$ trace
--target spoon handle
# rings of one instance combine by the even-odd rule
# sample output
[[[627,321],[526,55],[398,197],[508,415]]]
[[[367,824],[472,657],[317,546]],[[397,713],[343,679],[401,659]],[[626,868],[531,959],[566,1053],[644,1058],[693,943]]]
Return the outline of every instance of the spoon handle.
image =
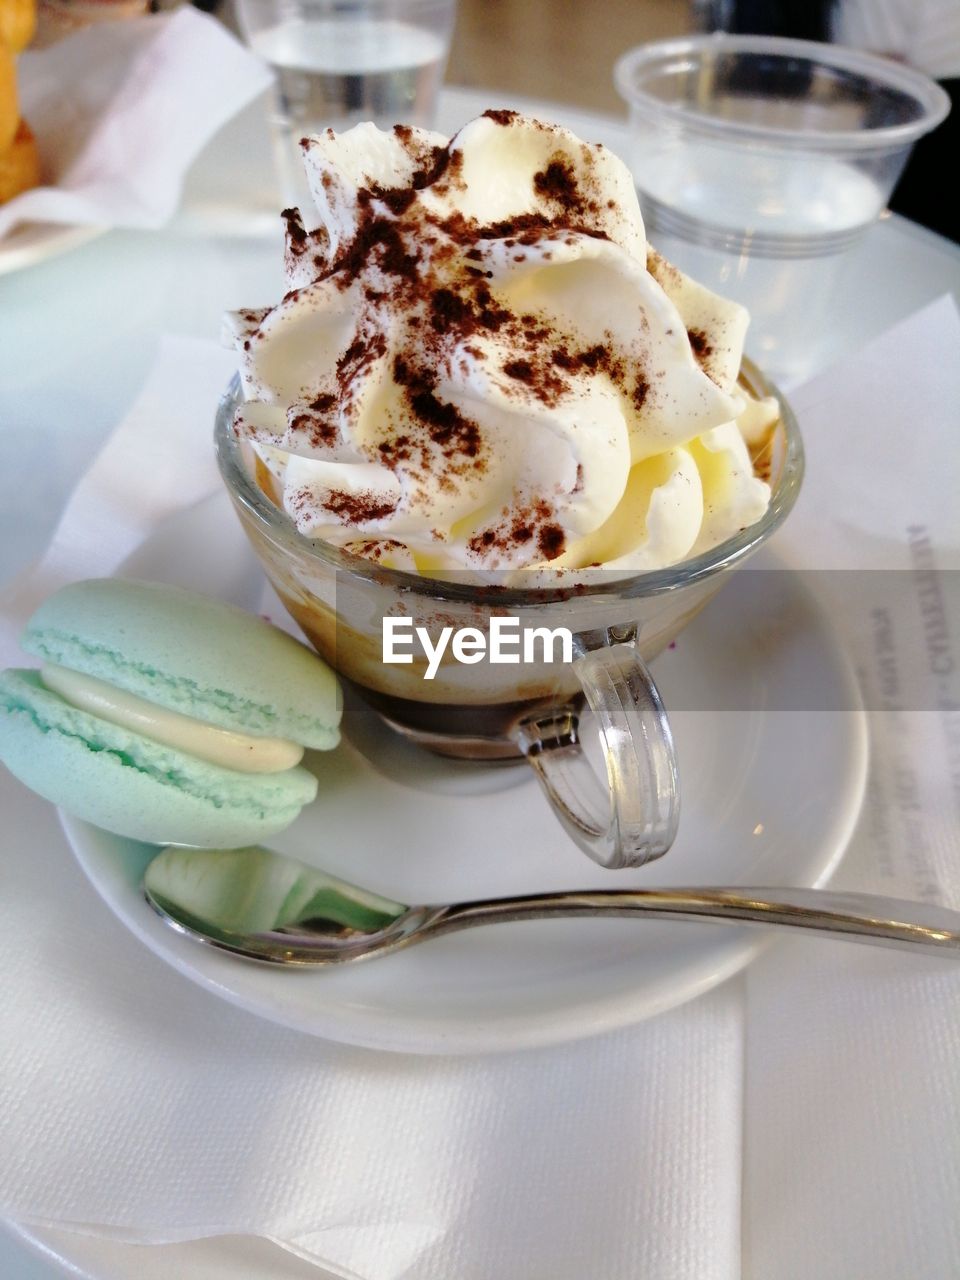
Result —
[[[687,888],[547,893],[460,903],[437,909],[425,927],[428,933],[446,932],[482,924],[537,918],[606,916],[664,918],[786,928],[832,934],[840,939],[938,954],[960,953],[960,913],[944,907],[874,895],[823,890],[743,887],[734,890],[717,888]]]

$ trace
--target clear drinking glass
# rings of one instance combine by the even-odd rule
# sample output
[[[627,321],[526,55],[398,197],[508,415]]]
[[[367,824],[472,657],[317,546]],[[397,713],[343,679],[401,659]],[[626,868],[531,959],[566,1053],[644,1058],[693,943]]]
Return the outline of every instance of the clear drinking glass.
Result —
[[[277,165],[285,200],[300,207],[311,208],[298,140],[329,127],[340,132],[367,120],[386,130],[398,123],[430,128],[434,121],[438,95],[448,55],[457,0],[238,0],[238,18],[248,44],[274,68],[275,76],[273,126]]]
[[[663,854],[673,841],[679,816],[679,781],[668,720],[647,665],[707,603],[734,569],[763,544],[791,510],[801,482],[804,455],[795,419],[781,396],[781,417],[758,465],[770,476],[772,499],[762,519],[711,550],[667,569],[628,576],[597,571],[589,582],[565,587],[520,589],[483,581],[451,581],[393,570],[301,534],[269,494],[269,479],[233,430],[234,412],[242,399],[237,378],[220,404],[215,429],[220,472],[254,551],[283,603],[320,654],[393,729],[429,749],[468,760],[526,759],[536,771],[548,799],[574,841],[596,861],[610,868],[639,865]],[[445,659],[433,680],[424,679],[426,658],[402,666],[383,663],[383,618],[406,617],[435,637],[442,626],[472,627],[488,637],[492,618],[515,616],[523,629],[566,627],[573,632],[573,661],[464,665]],[[586,700],[598,721],[607,777],[601,783],[584,755],[579,736],[579,715]],[[742,376],[755,395],[778,393],[749,365]]]
[[[642,45],[624,54],[615,65],[615,85],[628,104],[632,134],[630,159],[650,240],[660,253],[700,282],[744,304],[752,314],[747,350],[778,382],[793,382],[814,367],[840,281],[841,259],[877,218],[894,188],[914,143],[944,119],[950,107],[948,95],[928,77],[893,61],[841,47],[774,37],[716,34]]]

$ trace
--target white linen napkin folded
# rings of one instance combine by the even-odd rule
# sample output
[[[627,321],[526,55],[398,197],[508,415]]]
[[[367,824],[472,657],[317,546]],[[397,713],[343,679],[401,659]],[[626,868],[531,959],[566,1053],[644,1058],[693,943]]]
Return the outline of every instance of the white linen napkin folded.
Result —
[[[20,55],[18,71],[21,111],[37,137],[46,184],[0,205],[0,239],[18,223],[35,222],[112,227],[154,228],[162,225],[177,208],[183,178],[192,160],[220,127],[271,83],[271,71],[218,22],[187,5],[175,12],[96,24],[48,48]]]
[[[371,1280],[583,1280],[737,1280],[937,1278],[960,1274],[960,1200],[957,1183],[960,974],[942,963],[812,941],[772,946],[743,977],[635,1028],[559,1048],[486,1058],[415,1058],[343,1048],[263,1023],[203,993],[138,944],[100,903],[69,857],[51,810],[0,773],[0,812],[16,817],[0,871],[0,963],[7,978],[0,1008],[0,1204],[9,1217],[148,1243],[231,1233],[262,1234],[341,1275]],[[858,360],[796,393],[810,464],[804,496],[778,543],[807,567],[840,562],[836,547],[866,549],[885,508],[883,530],[904,530],[920,507],[938,546],[957,547],[954,350],[960,328],[954,310],[940,303],[904,324]],[[42,566],[42,594],[68,578],[111,572],[154,521],[198,500],[212,484],[208,421],[225,379],[221,352],[178,340],[165,343],[150,384],[74,496]],[[956,798],[948,783],[957,755],[913,757],[917,739],[900,736],[901,750],[929,779],[912,799],[898,776],[903,824],[889,820],[882,856],[900,890],[960,902],[949,855],[956,852]],[[869,804],[847,881],[864,890],[891,887],[877,872],[877,808]],[[156,453],[155,481],[142,504],[128,501],[123,460],[138,444]],[[0,640],[0,661],[17,661],[12,636],[37,593],[20,581],[0,598],[9,623]],[[928,886],[910,881],[922,837],[943,874]],[[871,635],[840,593],[835,605],[853,638]],[[185,398],[198,408],[181,430],[167,434]],[[911,387],[901,386],[904,354],[918,361]],[[906,711],[902,734],[930,713]],[[916,425],[905,450],[904,410]],[[860,485],[867,455],[874,479]]]

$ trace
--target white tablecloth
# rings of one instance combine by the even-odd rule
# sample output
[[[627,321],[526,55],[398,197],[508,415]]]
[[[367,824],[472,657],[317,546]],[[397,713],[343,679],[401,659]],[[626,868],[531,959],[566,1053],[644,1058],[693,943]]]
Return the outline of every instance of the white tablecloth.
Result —
[[[873,1276],[936,1278],[960,1273],[959,1202],[956,1160],[950,1161],[950,1125],[960,1134],[953,1064],[960,998],[956,976],[935,965],[913,968],[899,957],[827,944],[778,945],[743,977],[682,1010],[624,1034],[553,1052],[567,1056],[551,1063],[559,1101],[605,1081],[625,1127],[636,1126],[641,1181],[671,1152],[700,1150],[699,1189],[726,1188],[724,1203],[709,1205],[692,1180],[689,1197],[658,1204],[655,1187],[641,1199],[662,1231],[662,1250],[652,1238],[644,1253],[649,1276],[735,1276],[740,1268],[755,1280]],[[279,238],[273,227],[276,198],[249,181],[267,144],[253,113],[229,126],[189,187],[187,205],[174,227],[162,234],[115,233],[70,255],[0,281],[0,352],[12,357],[4,371],[0,420],[12,462],[0,475],[0,567],[4,578],[40,551],[73,484],[140,386],[163,330],[190,336],[215,336],[223,309],[270,300],[276,294]],[[552,1277],[589,1274],[592,1258],[627,1260],[641,1224],[601,1212],[624,1188],[604,1185],[611,1169],[573,1116],[568,1116],[570,1168],[552,1184],[583,1218],[582,1250],[556,1254],[550,1239],[537,1237],[536,1185],[527,1203],[500,1203],[492,1180],[477,1191],[476,1214],[463,1219],[464,1239],[450,1241],[417,1271],[420,1241],[410,1240],[410,1276],[483,1275],[484,1259],[502,1280],[534,1274],[529,1267],[511,1271],[511,1259],[533,1257]],[[863,291],[837,319],[836,353],[840,354],[960,281],[960,254],[932,238],[894,221],[877,228],[858,255]],[[668,1041],[696,1058],[714,1045],[723,1069],[714,1092],[691,1096],[683,1131],[674,1135],[651,1127],[654,1110],[626,1105],[633,1070],[669,1082],[673,1065],[654,1050]],[[871,799],[871,817],[843,870],[846,884],[864,884],[874,876],[871,859],[886,839],[889,854],[914,832],[902,760],[886,756]],[[926,880],[894,867],[879,886],[960,903],[955,867],[956,810],[936,814],[932,852],[923,864]],[[123,1245],[74,1239],[54,1231],[48,1243],[104,1276],[123,1273]],[[573,128],[622,149],[622,126],[567,112]],[[445,123],[457,124],[491,102],[451,92],[444,101]],[[794,528],[808,546],[827,526],[822,512],[799,509]],[[917,410],[917,397],[891,405],[892,427]],[[828,455],[838,442],[808,438],[811,460]],[[534,1058],[516,1063],[517,1086],[536,1067]],[[471,1159],[465,1150],[451,1166],[451,1186]],[[881,353],[879,367],[898,359],[898,338]],[[948,485],[956,454],[944,453],[942,483]],[[513,1127],[550,1122],[521,1111]],[[903,522],[923,513],[922,494],[918,506],[904,505]],[[933,1150],[915,1139],[939,1131],[941,1140]],[[837,436],[850,428],[849,412],[838,415]],[[930,725],[929,750],[937,750],[939,723]],[[897,476],[895,456],[885,472],[888,483]],[[433,1069],[441,1091],[447,1068]],[[489,1249],[470,1234],[487,1233]],[[531,1178],[548,1176],[532,1162]],[[215,1276],[222,1254],[204,1272]]]

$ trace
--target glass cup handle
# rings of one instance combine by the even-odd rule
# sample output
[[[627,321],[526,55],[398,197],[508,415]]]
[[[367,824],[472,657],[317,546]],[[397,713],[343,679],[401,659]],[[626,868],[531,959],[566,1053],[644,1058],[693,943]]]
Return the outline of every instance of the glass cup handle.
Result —
[[[517,739],[558,817],[576,844],[597,863],[610,869],[640,866],[665,854],[673,842],[678,827],[680,802],[678,769],[671,730],[662,699],[634,641],[589,646],[582,636],[576,639],[578,654],[572,664],[598,723],[607,772],[607,787],[598,778],[580,745],[578,714],[567,706],[521,723]]]

